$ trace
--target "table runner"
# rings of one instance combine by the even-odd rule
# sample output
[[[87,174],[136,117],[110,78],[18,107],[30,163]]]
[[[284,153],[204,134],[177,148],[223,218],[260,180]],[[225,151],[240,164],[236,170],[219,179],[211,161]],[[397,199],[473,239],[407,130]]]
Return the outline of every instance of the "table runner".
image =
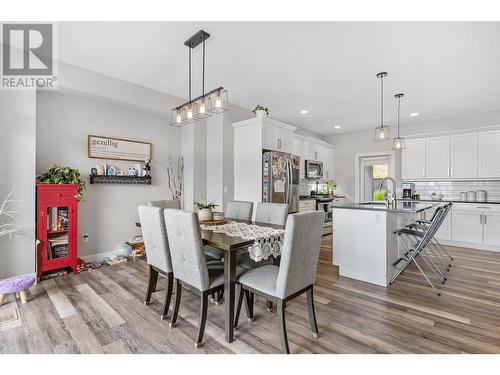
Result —
[[[285,230],[281,229],[275,229],[258,225],[234,222],[230,222],[222,225],[200,225],[201,229],[208,230],[218,233],[222,233],[232,237],[240,237],[246,240],[254,240],[254,242],[248,249],[250,258],[256,262],[268,259],[272,254],[276,259],[281,253],[281,249],[283,242]]]

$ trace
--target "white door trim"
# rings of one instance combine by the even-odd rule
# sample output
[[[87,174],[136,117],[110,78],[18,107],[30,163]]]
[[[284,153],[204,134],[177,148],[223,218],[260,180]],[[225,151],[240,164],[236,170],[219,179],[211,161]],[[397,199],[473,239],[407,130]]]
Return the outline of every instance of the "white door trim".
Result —
[[[395,172],[395,151],[378,151],[380,152],[360,153],[355,154],[355,194],[354,198],[356,203],[359,203],[359,196],[360,190],[359,191],[360,174],[359,176],[360,170],[360,159],[364,157],[389,157],[390,161],[389,176],[396,179]],[[396,191],[398,187],[394,187]]]

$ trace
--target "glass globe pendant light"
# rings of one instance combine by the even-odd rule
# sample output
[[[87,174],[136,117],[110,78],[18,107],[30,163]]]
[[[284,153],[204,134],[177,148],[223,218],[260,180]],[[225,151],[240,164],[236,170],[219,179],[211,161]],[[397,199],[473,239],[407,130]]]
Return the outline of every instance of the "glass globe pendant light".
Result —
[[[389,126],[384,125],[384,120],[383,113],[384,109],[383,102],[383,79],[389,74],[386,72],[381,72],[376,75],[380,79],[381,95],[380,99],[381,107],[381,115],[380,126],[376,127],[375,132],[375,136],[374,140],[377,141],[385,141],[390,139]]]
[[[405,145],[404,138],[400,137],[400,112],[401,98],[405,95],[401,93],[395,95],[395,97],[398,101],[397,125],[397,137],[393,139],[393,149],[394,151],[401,150],[405,148]]]

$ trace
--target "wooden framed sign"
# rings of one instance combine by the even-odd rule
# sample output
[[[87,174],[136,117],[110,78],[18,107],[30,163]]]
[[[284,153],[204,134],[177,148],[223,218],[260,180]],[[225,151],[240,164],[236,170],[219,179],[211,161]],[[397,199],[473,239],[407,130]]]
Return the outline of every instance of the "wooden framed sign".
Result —
[[[124,139],[107,137],[92,135],[88,135],[88,157],[91,158],[105,159],[120,160],[144,162],[146,159],[151,161],[152,144],[147,142],[141,142]]]

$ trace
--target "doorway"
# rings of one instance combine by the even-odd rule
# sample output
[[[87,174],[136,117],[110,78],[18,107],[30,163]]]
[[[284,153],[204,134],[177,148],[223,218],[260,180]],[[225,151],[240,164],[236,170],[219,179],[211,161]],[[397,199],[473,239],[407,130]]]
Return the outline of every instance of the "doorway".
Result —
[[[384,152],[382,153],[356,154],[356,170],[355,183],[356,189],[355,196],[356,202],[366,202],[375,200],[374,197],[374,193],[378,188],[378,186],[382,179],[386,177],[395,177],[394,158],[394,152]],[[392,184],[389,189],[393,189]]]

